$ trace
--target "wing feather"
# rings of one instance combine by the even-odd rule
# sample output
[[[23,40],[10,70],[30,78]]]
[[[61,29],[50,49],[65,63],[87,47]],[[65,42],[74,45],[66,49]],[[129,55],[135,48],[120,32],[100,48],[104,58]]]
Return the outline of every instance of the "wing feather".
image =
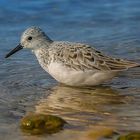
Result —
[[[63,42],[54,42],[56,43],[52,45],[53,50],[54,50],[56,51],[54,56],[56,61],[60,61],[64,63],[64,65],[65,65],[71,68],[78,70],[99,70],[105,71],[108,70],[120,71],[128,69],[128,68],[140,66],[140,64],[133,62],[121,59],[110,57],[93,48],[92,46],[79,43]],[[56,47],[55,50],[53,47]]]

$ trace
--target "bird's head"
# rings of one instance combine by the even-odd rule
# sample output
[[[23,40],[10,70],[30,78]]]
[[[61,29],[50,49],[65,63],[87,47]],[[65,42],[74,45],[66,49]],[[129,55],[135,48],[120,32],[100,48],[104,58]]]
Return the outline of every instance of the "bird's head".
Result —
[[[42,47],[43,45],[47,45],[46,46],[52,42],[52,41],[39,27],[31,27],[27,29],[26,29],[21,36],[20,42],[18,46],[9,52],[5,57],[6,58],[7,58],[18,51],[24,48],[27,48],[32,50]]]

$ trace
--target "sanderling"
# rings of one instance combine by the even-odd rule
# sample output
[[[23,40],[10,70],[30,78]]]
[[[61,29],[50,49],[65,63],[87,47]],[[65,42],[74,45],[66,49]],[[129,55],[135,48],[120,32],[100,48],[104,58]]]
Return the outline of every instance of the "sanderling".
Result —
[[[91,46],[86,44],[69,42],[65,41],[54,41],[49,38],[39,27],[31,27],[24,31],[24,32],[21,37],[20,44],[14,49],[5,56],[6,58],[18,51],[24,48],[27,48],[32,50],[36,56],[39,62],[43,69],[49,73],[54,78],[61,83],[72,86],[91,86],[98,85],[113,78],[114,77],[120,72],[127,70],[129,68],[140,66],[140,64],[133,62],[121,59],[114,58],[109,56],[105,55]]]

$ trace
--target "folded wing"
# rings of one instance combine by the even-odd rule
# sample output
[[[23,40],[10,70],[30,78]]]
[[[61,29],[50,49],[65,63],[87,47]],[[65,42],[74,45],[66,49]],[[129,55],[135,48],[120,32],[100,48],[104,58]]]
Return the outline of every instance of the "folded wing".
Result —
[[[57,46],[57,57],[56,55],[54,56],[58,58],[55,59],[64,63],[64,65],[65,65],[71,68],[78,70],[84,70],[82,71],[89,70],[100,70],[104,71],[108,70],[115,71],[121,71],[126,70],[129,68],[140,66],[140,64],[133,62],[121,59],[114,58],[109,56],[105,55],[99,51],[98,51],[89,45],[87,45],[79,43],[61,42],[57,42],[59,43],[54,45]],[[64,47],[61,47],[62,46]]]

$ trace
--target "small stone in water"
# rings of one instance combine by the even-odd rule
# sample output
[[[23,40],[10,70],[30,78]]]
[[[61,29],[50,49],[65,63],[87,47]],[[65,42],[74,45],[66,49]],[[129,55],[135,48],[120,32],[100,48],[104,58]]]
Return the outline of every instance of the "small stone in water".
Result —
[[[116,140],[140,140],[140,132],[132,132],[134,133],[130,133],[126,135],[121,136]]]
[[[52,115],[38,114],[32,113],[34,114],[30,114],[22,118],[20,123],[20,127],[23,132],[25,132],[36,135],[39,134],[47,133],[50,134],[55,133],[61,130],[62,130],[63,127],[66,122],[67,121],[65,121],[59,117]]]

